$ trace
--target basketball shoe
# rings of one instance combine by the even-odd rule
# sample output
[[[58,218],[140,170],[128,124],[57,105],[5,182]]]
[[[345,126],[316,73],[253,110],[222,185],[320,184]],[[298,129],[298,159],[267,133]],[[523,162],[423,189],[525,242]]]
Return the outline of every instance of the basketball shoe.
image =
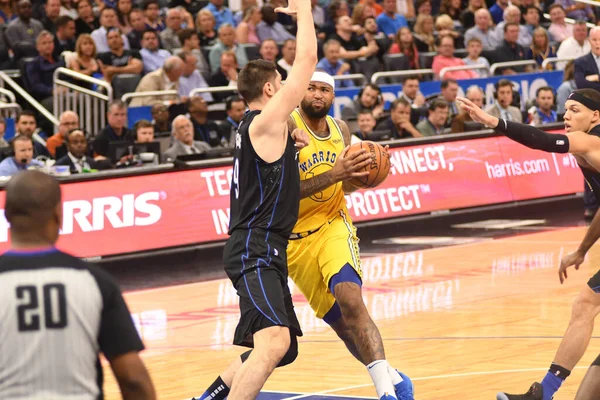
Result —
[[[396,400],[396,398],[392,396],[387,394],[386,392],[379,400]]]
[[[397,371],[402,378],[402,382],[398,383],[399,384],[394,385],[396,397],[400,400],[414,400],[414,387],[412,382],[410,378],[401,372]]]
[[[543,400],[543,388],[541,384],[535,381],[531,386],[527,393],[519,395],[507,394],[502,392],[497,394],[497,400]]]

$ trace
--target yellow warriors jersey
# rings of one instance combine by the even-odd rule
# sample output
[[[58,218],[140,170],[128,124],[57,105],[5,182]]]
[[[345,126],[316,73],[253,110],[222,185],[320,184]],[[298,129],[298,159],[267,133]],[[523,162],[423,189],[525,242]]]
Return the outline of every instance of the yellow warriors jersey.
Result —
[[[301,180],[305,180],[329,171],[333,166],[337,157],[341,154],[345,147],[343,136],[340,128],[332,117],[326,116],[329,133],[328,137],[320,137],[313,133],[304,121],[298,109],[292,111],[292,116],[298,128],[303,129],[311,135],[310,143],[299,152],[298,161]],[[300,200],[298,220],[293,230],[294,233],[301,233],[315,230],[339,214],[339,211],[346,208],[342,182],[337,182],[324,190]]]

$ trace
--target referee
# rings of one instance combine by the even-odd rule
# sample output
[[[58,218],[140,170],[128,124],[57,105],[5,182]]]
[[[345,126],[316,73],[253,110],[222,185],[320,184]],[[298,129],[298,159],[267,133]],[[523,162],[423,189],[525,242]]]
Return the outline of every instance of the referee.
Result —
[[[151,379],[138,354],[144,348],[118,286],[109,275],[96,266],[88,264],[55,248],[62,222],[61,192],[58,182],[48,175],[35,171],[23,171],[13,177],[6,186],[5,216],[10,224],[11,249],[0,256],[0,400],[26,399],[43,400],[67,399],[72,400],[103,399],[103,378],[99,352],[103,353],[109,362],[121,389],[123,399],[147,400],[156,398]]]

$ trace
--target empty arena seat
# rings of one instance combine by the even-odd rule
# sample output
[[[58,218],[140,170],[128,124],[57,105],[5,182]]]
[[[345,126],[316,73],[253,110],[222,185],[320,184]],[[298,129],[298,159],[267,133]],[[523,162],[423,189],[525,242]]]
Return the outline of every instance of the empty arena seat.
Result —
[[[420,67],[424,69],[430,69],[432,68],[433,58],[438,54],[435,52],[424,52],[419,54],[419,59]]]
[[[384,69],[387,71],[403,71],[409,69],[409,59],[403,54],[387,54],[383,56]],[[402,83],[402,77],[389,77],[385,79],[386,83],[393,84]]]
[[[356,60],[357,72],[362,74],[366,76],[367,82],[370,82],[372,75],[377,72],[381,71],[381,65],[377,57],[371,57],[369,58],[361,58]]]
[[[256,60],[261,58],[259,51],[259,47],[255,44],[243,44],[240,46],[242,46],[246,54],[248,61]]]
[[[138,85],[141,79],[141,76],[137,74],[119,74],[114,77],[112,81],[113,93],[114,99],[120,99],[123,95],[128,93],[135,92]]]

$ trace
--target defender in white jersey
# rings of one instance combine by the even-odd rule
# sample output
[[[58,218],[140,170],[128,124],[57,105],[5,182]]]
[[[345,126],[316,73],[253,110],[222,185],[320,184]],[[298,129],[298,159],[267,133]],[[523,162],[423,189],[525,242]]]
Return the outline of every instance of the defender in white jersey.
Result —
[[[11,249],[0,257],[0,400],[82,400],[103,399],[102,383],[103,378],[101,365],[98,356],[101,351],[109,361],[122,392],[123,399],[154,400],[156,396],[150,377],[138,354],[144,348],[118,286],[108,274],[98,267],[84,262],[55,248],[62,222],[62,207],[60,187],[57,181],[48,175],[35,171],[23,171],[12,178],[6,187],[5,215],[10,225]]]

